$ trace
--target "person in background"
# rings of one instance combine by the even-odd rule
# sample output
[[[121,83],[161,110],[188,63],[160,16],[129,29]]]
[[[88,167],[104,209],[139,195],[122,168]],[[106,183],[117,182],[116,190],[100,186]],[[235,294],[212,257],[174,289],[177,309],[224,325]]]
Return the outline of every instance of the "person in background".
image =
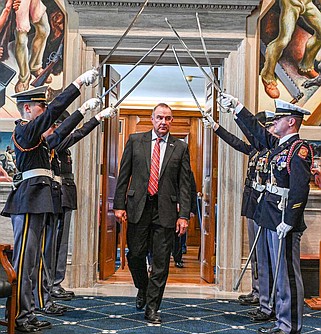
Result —
[[[186,233],[178,237],[178,233],[175,233],[174,243],[173,250],[172,254],[174,259],[175,265],[178,268],[183,268],[184,264],[182,259],[182,255],[186,253],[187,249],[186,245],[187,235],[187,231]],[[197,215],[197,196],[196,185],[194,175],[192,171],[191,172],[191,205],[190,218],[191,218]]]

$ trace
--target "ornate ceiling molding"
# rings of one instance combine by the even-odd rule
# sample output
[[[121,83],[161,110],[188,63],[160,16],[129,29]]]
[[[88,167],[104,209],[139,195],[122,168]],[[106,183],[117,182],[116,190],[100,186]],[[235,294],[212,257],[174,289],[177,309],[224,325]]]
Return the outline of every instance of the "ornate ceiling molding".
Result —
[[[198,9],[208,10],[237,11],[251,11],[253,10],[258,6],[254,4],[252,5],[245,4],[241,5],[221,4],[213,4],[183,3],[168,3],[154,2],[152,3],[148,3],[146,7],[153,8],[168,8],[189,9],[193,10]],[[86,0],[68,0],[69,4],[75,7],[111,7],[109,8],[117,7],[136,8],[141,6],[142,2],[130,2],[110,1],[102,0],[104,1]]]
[[[182,56],[184,64],[190,64],[190,59],[184,56],[184,51],[180,47],[176,38],[170,30],[164,19],[166,17],[178,31],[191,50],[198,58],[201,63],[206,63],[204,53],[200,39],[195,18],[195,12],[201,13],[201,20],[208,53],[213,60],[213,64],[221,64],[224,58],[228,57],[230,52],[236,50],[246,35],[246,19],[260,5],[260,0],[150,0],[140,18],[128,35],[117,49],[110,61],[118,62],[125,59],[136,59],[146,53],[155,42],[161,37],[165,39],[164,43],[177,44],[177,50]],[[130,23],[134,14],[141,8],[143,0],[124,1],[92,0],[67,0],[68,4],[74,8],[75,14],[79,16],[79,31],[87,46],[92,48],[100,55],[106,55],[117,42]],[[168,62],[175,62],[172,52],[167,52]]]

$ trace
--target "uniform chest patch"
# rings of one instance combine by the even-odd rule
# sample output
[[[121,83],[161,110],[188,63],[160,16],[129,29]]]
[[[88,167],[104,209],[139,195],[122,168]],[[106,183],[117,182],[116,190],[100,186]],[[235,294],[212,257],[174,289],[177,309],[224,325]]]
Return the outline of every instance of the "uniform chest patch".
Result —
[[[308,148],[304,146],[301,146],[299,152],[298,151],[298,156],[303,159],[306,159],[308,155]]]

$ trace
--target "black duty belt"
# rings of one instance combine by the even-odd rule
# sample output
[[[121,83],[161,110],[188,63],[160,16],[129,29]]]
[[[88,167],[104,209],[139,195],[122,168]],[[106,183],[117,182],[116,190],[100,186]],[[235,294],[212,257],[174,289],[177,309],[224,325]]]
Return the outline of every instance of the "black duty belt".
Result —
[[[62,179],[74,180],[74,174],[72,173],[65,173],[61,175]]]

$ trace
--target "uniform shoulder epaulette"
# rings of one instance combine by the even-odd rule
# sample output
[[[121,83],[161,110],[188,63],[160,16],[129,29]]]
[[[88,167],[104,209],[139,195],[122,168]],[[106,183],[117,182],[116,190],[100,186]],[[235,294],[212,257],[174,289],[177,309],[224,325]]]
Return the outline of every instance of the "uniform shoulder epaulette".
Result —
[[[297,154],[300,158],[304,160],[308,157],[309,153],[310,153],[312,161],[310,169],[311,167],[312,169],[313,165],[314,155],[312,146],[311,145],[308,141],[300,139],[299,139],[295,141],[294,141],[291,146],[288,155],[286,165],[287,163],[287,169],[289,174],[291,173],[290,164],[290,162],[294,154],[297,153]]]

